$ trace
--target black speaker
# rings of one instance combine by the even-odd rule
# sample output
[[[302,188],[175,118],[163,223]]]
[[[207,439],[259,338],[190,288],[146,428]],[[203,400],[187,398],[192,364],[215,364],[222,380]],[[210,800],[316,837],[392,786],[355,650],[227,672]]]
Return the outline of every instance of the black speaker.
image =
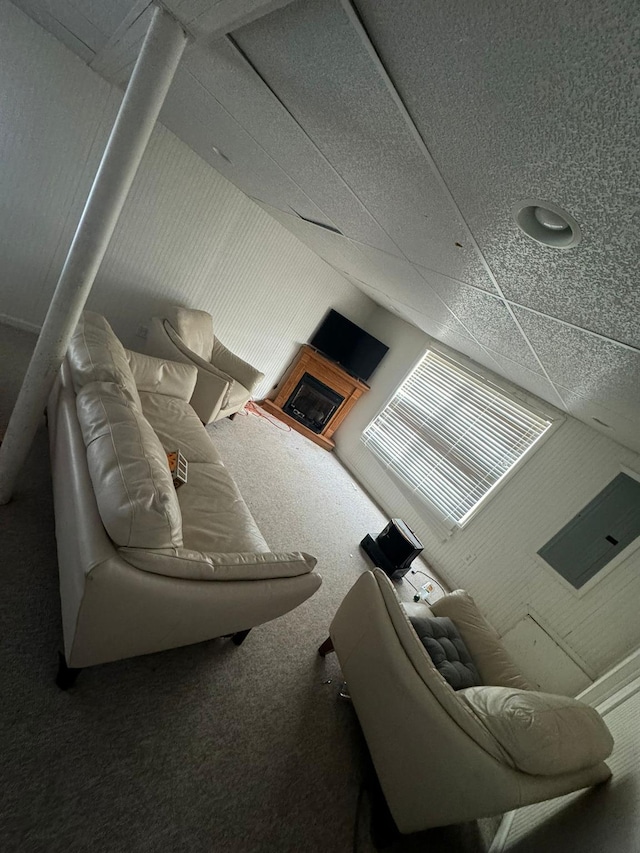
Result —
[[[360,544],[377,567],[381,568],[392,578],[399,579],[407,573],[413,561],[423,550],[422,543],[401,519],[392,519],[375,540],[367,534]]]

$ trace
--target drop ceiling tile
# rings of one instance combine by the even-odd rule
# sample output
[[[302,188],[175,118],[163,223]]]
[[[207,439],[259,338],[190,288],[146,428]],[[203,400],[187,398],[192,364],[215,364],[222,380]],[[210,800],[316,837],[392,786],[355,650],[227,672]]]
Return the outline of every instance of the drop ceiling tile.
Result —
[[[78,21],[72,26],[68,16],[58,11],[54,14],[51,8],[51,4],[45,0],[16,0],[15,4],[18,8],[55,37],[84,61],[88,62],[94,57],[96,49],[107,39],[80,17]]]
[[[444,345],[446,349],[440,349],[446,354],[450,356],[455,353],[460,353],[469,358],[476,364],[486,368],[495,373],[498,369],[494,359],[488,351],[475,341],[458,332],[447,327],[439,327],[430,332],[431,336],[437,341]]]
[[[370,262],[380,282],[388,284],[390,290],[400,298],[406,299],[412,297],[419,298],[425,289],[423,279],[412,264],[407,260],[365,245],[359,245],[360,251]]]
[[[500,375],[527,391],[559,408],[564,409],[564,400],[558,393],[551,382],[542,374],[532,371],[513,361],[499,354],[489,351],[497,365],[497,371]]]
[[[311,218],[322,219],[323,213],[286,175],[209,92],[193,76],[186,67],[179,67],[160,114],[161,122],[191,147],[195,152],[248,195],[261,199],[281,209],[293,206],[303,215]],[[222,153],[217,154],[213,146]]]
[[[412,0],[396,4],[356,0],[364,23],[507,298],[616,339],[640,345],[640,289],[637,283],[640,231],[637,220],[640,161],[638,126],[640,119],[640,88],[632,82],[640,62],[640,23],[637,0],[606,0],[596,3],[542,1],[510,5],[506,16],[499,2],[470,3],[460,0],[445,4]],[[557,202],[576,218],[582,229],[583,241],[576,249],[560,251],[542,247],[519,232],[509,211],[516,201],[530,197]]]
[[[431,312],[426,314],[400,302],[392,301],[392,308],[397,314],[436,340],[440,341],[465,354],[470,355],[470,351],[481,351],[480,346],[466,335],[464,328],[453,318],[449,318],[450,325],[440,325]]]
[[[640,350],[631,350],[585,332],[567,326],[551,318],[543,317],[525,309],[514,309],[525,332],[531,341],[553,382],[571,390],[576,394],[640,424]]]
[[[473,336],[483,345],[517,362],[528,369],[541,373],[541,369],[526,341],[502,300],[475,289],[441,277],[430,281],[430,285]]]
[[[220,40],[211,45],[196,42],[188,48],[183,62],[194,75],[234,117],[298,186],[314,200],[326,218],[348,236],[384,250],[396,253],[400,251],[314,145],[299,125],[237,49],[228,40]]]
[[[370,265],[367,260],[355,245],[345,237],[314,225],[300,218],[282,211],[267,204],[257,201],[262,208],[317,254],[342,274],[348,273],[364,280]]]
[[[364,279],[373,282],[391,298],[428,317],[431,325],[448,327],[460,334],[472,337],[471,333],[464,328],[435,290],[430,286],[421,273],[420,268],[396,257],[365,246],[359,246],[363,254],[369,259],[373,268]],[[431,281],[451,281],[447,277],[434,273],[431,277]]]
[[[136,5],[139,0],[110,0],[106,3],[102,0],[62,0],[56,0],[55,7],[65,6],[76,15],[81,15],[95,26],[104,34],[109,37],[114,34],[127,15]]]
[[[272,89],[407,257],[451,276],[491,288],[487,273],[467,236],[462,220],[406,125],[381,76],[338,0],[316,0],[294,3],[235,32],[234,38]]]
[[[560,392],[565,402],[566,409],[572,416],[611,439],[635,451],[640,453],[640,432],[638,420],[630,420],[622,415],[566,389],[560,388]]]
[[[384,293],[375,287],[364,282],[358,278],[348,273],[334,265],[335,270],[353,285],[359,289],[380,306],[391,311],[392,303]]]
[[[456,281],[456,279],[435,270],[429,269],[420,264],[414,263],[413,265],[427,282],[440,279]],[[494,295],[499,295],[499,292],[491,280],[487,277],[485,281],[479,283],[471,282],[474,286],[479,288]],[[467,282],[460,281],[463,284]]]

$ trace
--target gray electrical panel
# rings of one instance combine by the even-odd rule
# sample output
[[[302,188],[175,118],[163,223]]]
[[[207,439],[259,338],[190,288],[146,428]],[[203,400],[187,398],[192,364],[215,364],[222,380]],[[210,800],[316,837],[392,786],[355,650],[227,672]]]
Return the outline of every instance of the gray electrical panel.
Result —
[[[544,546],[537,553],[578,590],[640,535],[640,482],[622,472],[610,483]]]

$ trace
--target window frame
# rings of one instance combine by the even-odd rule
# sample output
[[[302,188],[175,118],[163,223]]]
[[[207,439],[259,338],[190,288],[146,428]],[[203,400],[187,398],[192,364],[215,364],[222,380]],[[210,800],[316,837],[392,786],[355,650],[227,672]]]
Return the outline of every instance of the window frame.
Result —
[[[465,529],[504,487],[551,437],[566,420],[565,414],[554,406],[478,364],[463,354],[432,341],[415,361],[394,390],[388,396],[361,432],[360,441],[376,462],[394,482],[408,502],[420,513],[427,513],[427,520],[435,527],[445,541],[457,531]],[[522,455],[518,460],[483,496],[460,523],[446,516],[434,503],[414,489],[392,468],[385,463],[368,445],[364,434],[370,426],[390,404],[402,386],[419,367],[430,351],[451,362],[457,367],[472,374],[522,405],[533,409],[550,421],[549,427]]]

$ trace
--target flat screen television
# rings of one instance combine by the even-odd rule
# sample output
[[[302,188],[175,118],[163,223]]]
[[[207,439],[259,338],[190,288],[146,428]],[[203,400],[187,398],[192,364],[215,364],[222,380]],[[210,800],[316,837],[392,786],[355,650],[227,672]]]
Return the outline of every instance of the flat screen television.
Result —
[[[387,346],[336,311],[331,309],[313,336],[309,343],[324,355],[342,366],[348,373],[365,382],[368,380],[388,350]]]

